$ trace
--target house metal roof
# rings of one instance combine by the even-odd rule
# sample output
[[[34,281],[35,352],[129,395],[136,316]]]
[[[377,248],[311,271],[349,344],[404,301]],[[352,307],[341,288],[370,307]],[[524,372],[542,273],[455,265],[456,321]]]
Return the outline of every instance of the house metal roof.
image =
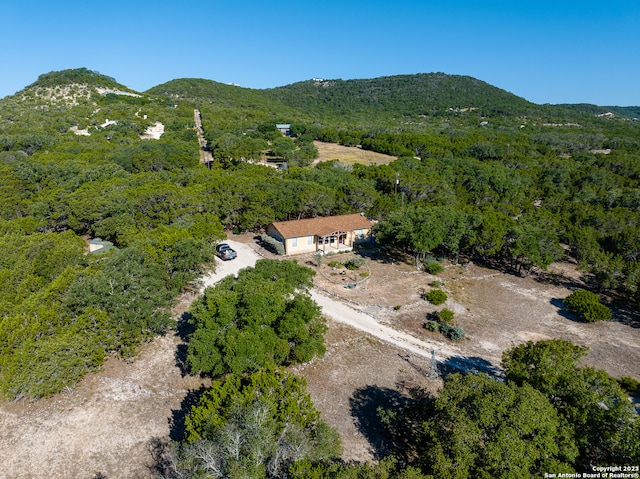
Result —
[[[350,231],[360,229],[367,229],[373,227],[373,222],[360,214],[350,214],[346,215],[325,217],[320,217],[309,219],[297,220],[278,222],[274,222],[273,226],[277,229],[284,239],[313,235],[324,236],[339,231]]]

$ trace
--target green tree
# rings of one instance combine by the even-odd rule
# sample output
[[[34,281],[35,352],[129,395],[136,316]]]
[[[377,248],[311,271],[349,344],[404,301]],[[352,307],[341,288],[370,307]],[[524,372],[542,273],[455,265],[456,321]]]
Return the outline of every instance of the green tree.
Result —
[[[438,478],[453,478],[486,477],[510,479],[540,476],[546,471],[568,472],[572,470],[569,464],[577,452],[562,430],[557,412],[546,397],[527,384],[521,386],[500,382],[485,375],[463,375],[455,374],[447,377],[443,388],[433,401],[431,417],[423,424],[424,433],[419,442],[419,459],[424,471]]]
[[[584,320],[588,322],[605,321],[612,318],[612,314],[608,307],[602,304],[598,295],[588,291],[580,289],[578,289],[565,298],[564,301],[567,305],[569,309],[578,315]]]
[[[282,371],[267,369],[245,376],[231,375],[222,381],[214,381],[211,387],[191,410],[186,420],[186,436],[184,445],[174,447],[173,456],[177,469],[192,476],[241,478],[284,477],[290,464],[303,460],[324,461],[336,458],[340,454],[341,448],[338,434],[322,421],[307,392],[304,379]]]
[[[439,305],[445,303],[447,300],[447,296],[445,292],[439,289],[433,289],[428,292],[424,295],[424,299],[435,305]]]
[[[548,340],[535,343],[530,341],[505,352],[502,359],[507,379],[519,385],[528,384],[547,396],[556,409],[563,422],[563,429],[571,433],[581,454],[576,460],[577,466],[586,467],[590,464],[624,464],[637,459],[640,448],[640,438],[632,436],[638,428],[638,417],[627,397],[615,380],[605,372],[589,367],[577,367],[576,363],[586,354],[588,349],[564,340]]]
[[[163,268],[150,260],[144,252],[136,248],[127,248],[109,252],[104,258],[97,256],[93,258],[90,267],[77,276],[64,297],[63,306],[71,316],[81,315],[92,309],[107,312],[109,319],[108,324],[101,332],[101,339],[107,350],[118,350],[125,356],[133,354],[141,341],[166,330],[170,323],[167,312],[162,310],[171,303],[171,293],[167,290],[163,281]]]
[[[204,296],[194,304],[190,310],[195,331],[190,338],[187,358],[192,369],[215,375],[230,371],[239,374],[245,371],[255,371],[265,366],[304,362],[324,353],[323,335],[326,330],[326,325],[319,308],[308,294],[314,272],[308,268],[300,266],[294,261],[257,260],[255,268],[242,269],[237,278],[228,277],[212,288],[205,290]]]

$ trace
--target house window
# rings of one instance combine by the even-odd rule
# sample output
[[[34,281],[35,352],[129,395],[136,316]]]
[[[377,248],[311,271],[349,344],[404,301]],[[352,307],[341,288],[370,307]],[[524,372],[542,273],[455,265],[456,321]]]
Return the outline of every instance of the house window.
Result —
[[[292,241],[292,247],[297,247],[297,238],[293,238]]]
[[[308,236],[307,239],[307,245],[313,245],[313,236]]]

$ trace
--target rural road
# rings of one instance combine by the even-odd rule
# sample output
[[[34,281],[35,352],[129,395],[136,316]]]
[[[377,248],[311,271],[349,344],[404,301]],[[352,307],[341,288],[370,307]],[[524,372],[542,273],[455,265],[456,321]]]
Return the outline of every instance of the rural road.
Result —
[[[474,368],[474,365],[469,363],[458,348],[443,342],[427,342],[383,324],[370,315],[357,310],[345,303],[323,294],[316,289],[311,290],[311,296],[322,309],[324,315],[332,320],[343,323],[402,349],[409,353],[427,358],[431,358],[432,350],[436,351],[438,361],[442,362],[445,359],[453,358],[453,365],[460,369]],[[202,289],[212,285],[226,276],[237,272],[246,267],[253,267],[260,257],[250,245],[229,240],[225,242],[238,252],[236,260],[223,261],[216,257],[216,272],[202,278]]]

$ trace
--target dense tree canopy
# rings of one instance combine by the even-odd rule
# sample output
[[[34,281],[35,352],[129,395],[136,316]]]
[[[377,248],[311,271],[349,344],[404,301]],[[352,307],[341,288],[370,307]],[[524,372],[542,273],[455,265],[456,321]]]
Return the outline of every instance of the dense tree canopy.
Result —
[[[248,371],[256,371],[264,367],[307,361],[324,353],[323,337],[326,327],[319,308],[307,293],[312,284],[313,270],[299,265],[293,260],[278,261],[262,259],[257,261],[255,268],[241,270],[237,278],[227,277],[215,286],[206,290],[203,297],[191,307],[191,322],[195,328],[189,342],[188,361],[192,370],[217,375],[227,372],[239,374]]]
[[[616,464],[621,465],[635,463],[640,459],[640,437],[637,433],[640,427],[638,416],[628,398],[615,380],[605,372],[591,367],[579,367],[575,364],[586,354],[587,348],[577,346],[565,340],[548,340],[535,343],[528,342],[504,353],[503,358],[507,379],[519,385],[529,384],[546,396],[557,410],[565,431],[570,431],[580,452],[575,464],[586,469],[591,464]]]
[[[443,387],[434,402],[432,415],[424,424],[424,435],[419,446],[419,452],[423,468],[439,478],[491,477],[508,479],[541,476],[547,471],[569,472],[573,469],[569,464],[577,454],[577,450],[563,430],[557,412],[545,395],[526,384],[522,386],[503,383],[482,375],[470,375],[462,376],[457,374],[447,378]]]

